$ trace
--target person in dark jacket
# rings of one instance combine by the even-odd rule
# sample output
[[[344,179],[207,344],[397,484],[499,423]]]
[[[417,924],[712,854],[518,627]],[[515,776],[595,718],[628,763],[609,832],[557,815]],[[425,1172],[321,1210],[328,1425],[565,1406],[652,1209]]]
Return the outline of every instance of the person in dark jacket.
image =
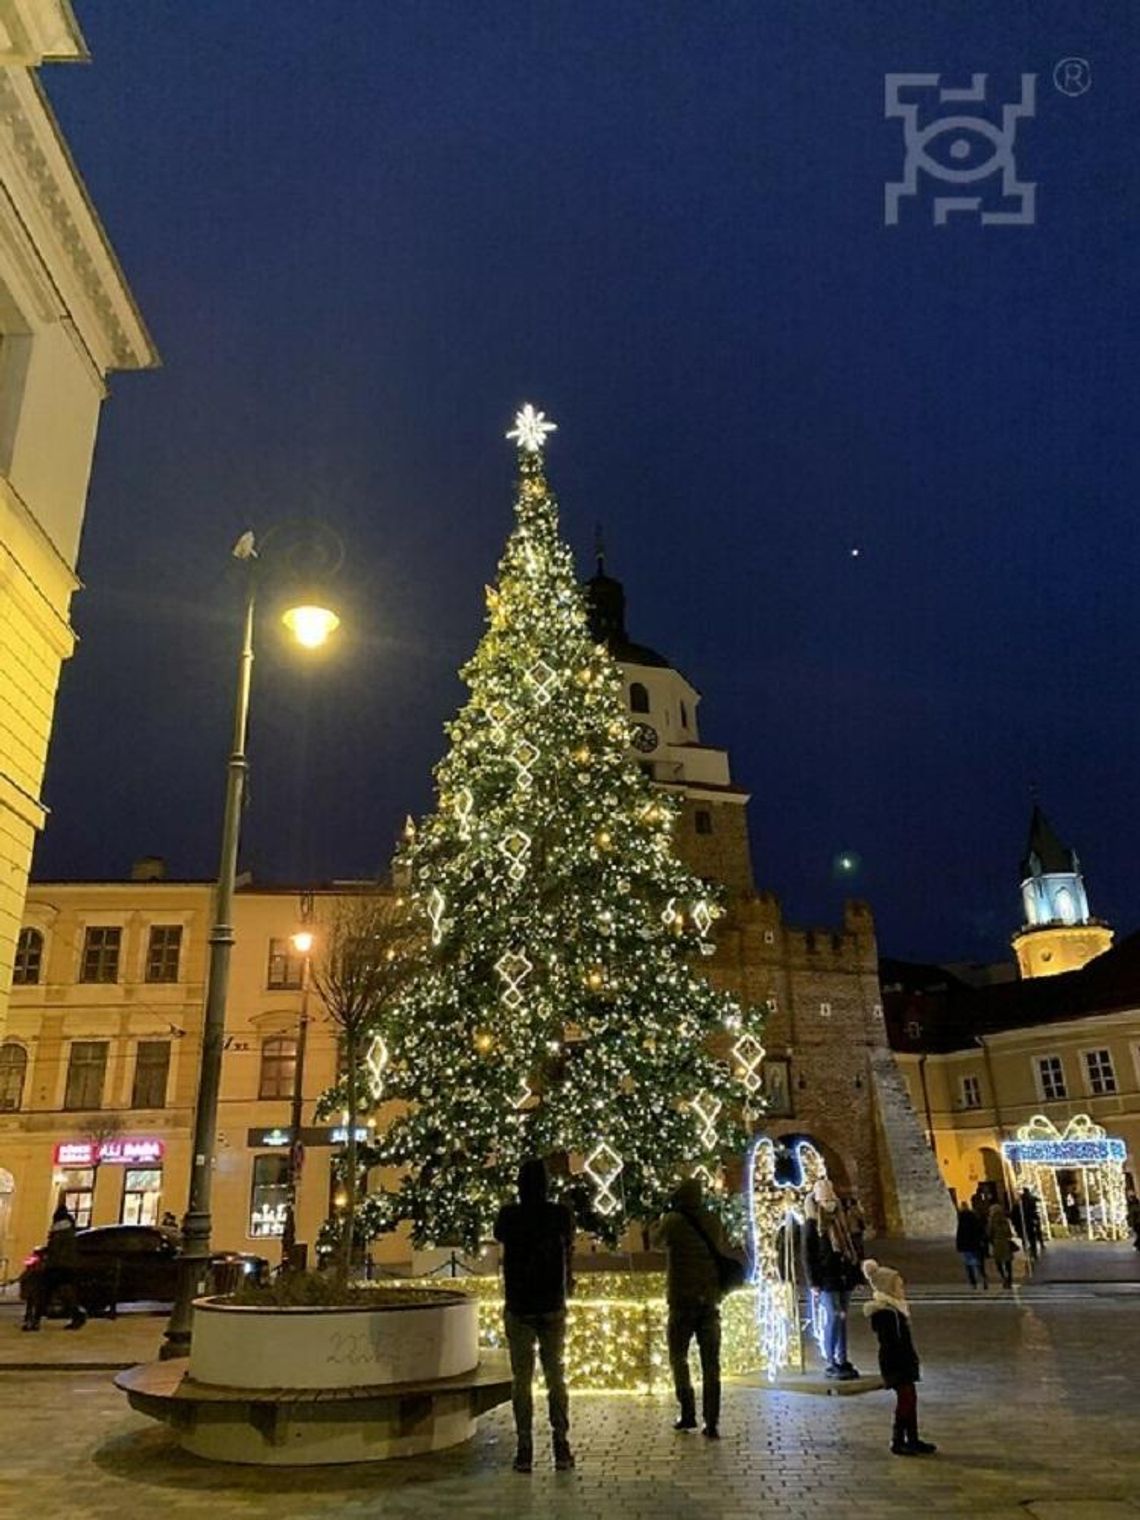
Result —
[[[898,1272],[869,1258],[863,1265],[863,1272],[873,1296],[863,1309],[879,1342],[879,1367],[885,1385],[896,1392],[896,1401],[890,1449],[894,1455],[911,1456],[933,1454],[937,1449],[934,1444],[920,1440],[918,1433],[916,1384],[920,1379],[920,1364],[911,1336],[909,1307],[906,1298],[904,1281]]]
[[[985,1225],[973,1208],[965,1206],[959,1209],[956,1236],[956,1249],[962,1258],[970,1285],[976,1289],[980,1280],[983,1289],[989,1289],[985,1268],[985,1262],[988,1246],[988,1239]]]
[[[1044,1233],[1039,1202],[1036,1196],[1027,1187],[1021,1189],[1020,1200],[1023,1227],[1022,1238],[1031,1259],[1035,1261],[1038,1255],[1044,1248]]]
[[[994,1203],[990,1209],[988,1223],[988,1237],[990,1249],[1004,1288],[1012,1289],[1012,1265],[1015,1248],[1013,1228],[1005,1210],[1000,1203]]]
[[[681,1410],[673,1429],[686,1432],[697,1428],[695,1397],[688,1360],[691,1341],[696,1336],[701,1364],[703,1434],[712,1441],[718,1439],[721,1395],[720,1354],[721,1327],[719,1305],[722,1293],[715,1253],[735,1255],[718,1218],[702,1206],[702,1191],[699,1179],[691,1178],[682,1182],[673,1193],[672,1206],[662,1217],[653,1234],[654,1244],[666,1254],[666,1293],[668,1309],[668,1350],[676,1397]]]
[[[53,1297],[57,1296],[69,1316],[68,1330],[83,1328],[87,1317],[78,1302],[76,1277],[79,1264],[75,1220],[62,1201],[54,1213],[43,1258],[43,1269],[35,1286],[38,1292],[27,1329],[36,1330]]]
[[[518,1202],[502,1207],[494,1227],[494,1237],[503,1247],[503,1269],[505,1289],[505,1328],[512,1368],[512,1400],[517,1436],[516,1471],[530,1473],[533,1467],[533,1383],[536,1343],[548,1392],[548,1404],[556,1469],[568,1470],[576,1464],[568,1441],[569,1406],[564,1364],[567,1294],[572,1291],[573,1217],[566,1206],[548,1201],[546,1167],[541,1159],[531,1158],[521,1164],[518,1180]]]
[[[859,1377],[858,1371],[847,1358],[847,1318],[851,1291],[862,1281],[858,1250],[850,1229],[846,1210],[828,1179],[822,1178],[814,1187],[805,1204],[805,1223],[802,1238],[805,1277],[813,1293],[817,1294],[823,1318],[823,1351],[826,1365],[825,1374],[829,1379],[850,1380]]]

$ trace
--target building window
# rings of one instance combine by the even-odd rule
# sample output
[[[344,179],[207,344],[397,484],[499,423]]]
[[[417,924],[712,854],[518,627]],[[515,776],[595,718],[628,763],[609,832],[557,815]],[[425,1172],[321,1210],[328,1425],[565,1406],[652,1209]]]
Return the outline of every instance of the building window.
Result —
[[[770,945],[775,943],[775,932],[769,929],[764,931],[763,937],[764,943]]]
[[[688,712],[686,702],[680,701],[680,716],[681,726],[684,730],[688,728]]]
[[[76,1041],[71,1044],[64,1102],[64,1109],[72,1111],[101,1109],[102,1105],[108,1050],[108,1041]]]
[[[270,939],[267,978],[267,988],[277,990],[293,990],[302,988],[304,956],[296,952],[289,938],[277,939]]]
[[[973,1074],[966,1074],[961,1077],[961,1096],[963,1109],[980,1109],[982,1105],[980,1078]]]
[[[633,682],[630,688],[630,709],[632,713],[648,714],[650,710],[649,694],[645,685],[639,682]]]
[[[249,1234],[253,1238],[278,1237],[283,1234],[288,1196],[288,1157],[279,1153],[255,1155],[253,1163]]]
[[[296,1063],[296,1042],[293,1038],[274,1037],[262,1041],[259,1093],[260,1099],[278,1099],[292,1096]]]
[[[1090,1094],[1098,1096],[1114,1094],[1118,1091],[1111,1053],[1108,1049],[1101,1048],[1084,1052]]]
[[[122,932],[120,927],[89,927],[86,931],[80,977],[80,981],[86,983],[113,983],[117,981],[120,949]]]
[[[124,1174],[120,1219],[122,1224],[154,1226],[158,1223],[160,1208],[162,1184],[162,1168],[126,1168]]]
[[[153,983],[176,983],[179,979],[179,972],[182,931],[181,925],[155,925],[150,929],[145,981]]]
[[[712,814],[708,809],[697,809],[694,815],[695,832],[700,835],[711,835],[713,831]]]
[[[171,1046],[169,1041],[157,1041],[146,1040],[138,1042],[131,1105],[134,1109],[155,1109],[165,1107]]]
[[[768,1012],[776,1014],[778,1006],[776,995],[768,995],[765,1001],[765,1005]]]
[[[912,1019],[905,1024],[905,1032],[908,1038],[913,1041],[918,1041],[922,1035],[922,1026],[920,1022]]]
[[[5,1041],[0,1047],[0,1112],[10,1112],[19,1110],[21,1106],[27,1066],[27,1052],[23,1046],[14,1041]]]
[[[95,1174],[94,1168],[67,1170],[62,1175],[60,1186],[60,1201],[64,1204],[75,1219],[77,1229],[86,1229],[90,1227],[92,1214]]]
[[[1046,1100],[1057,1100],[1066,1098],[1067,1091],[1062,1060],[1059,1056],[1045,1056],[1037,1059],[1036,1065],[1042,1098]]]
[[[830,1002],[821,1002],[819,1009],[821,1017],[830,1018],[832,1013],[832,1006]]]
[[[655,776],[655,766],[653,761],[640,760],[638,764],[641,771],[648,779],[653,780]]]
[[[42,932],[32,927],[21,928],[18,938],[13,974],[13,985],[35,985],[40,982],[44,941]]]

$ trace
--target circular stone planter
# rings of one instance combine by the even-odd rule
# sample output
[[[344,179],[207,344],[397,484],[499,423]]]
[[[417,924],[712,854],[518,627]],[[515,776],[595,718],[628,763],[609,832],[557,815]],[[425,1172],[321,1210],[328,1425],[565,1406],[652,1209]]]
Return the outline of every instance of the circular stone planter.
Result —
[[[331,1307],[252,1307],[213,1297],[195,1301],[191,1359],[160,1361],[128,1369],[115,1378],[135,1409],[170,1425],[181,1448],[214,1461],[288,1466],[372,1461],[436,1451],[472,1438],[478,1416],[510,1398],[510,1376],[504,1353],[479,1353],[477,1303],[473,1297],[452,1291],[425,1290],[414,1301]]]
[[[197,1383],[223,1388],[330,1390],[425,1382],[470,1373],[479,1363],[478,1305],[466,1294],[433,1291],[420,1302],[370,1306],[280,1308],[239,1306],[219,1297],[196,1300],[188,1375]]]

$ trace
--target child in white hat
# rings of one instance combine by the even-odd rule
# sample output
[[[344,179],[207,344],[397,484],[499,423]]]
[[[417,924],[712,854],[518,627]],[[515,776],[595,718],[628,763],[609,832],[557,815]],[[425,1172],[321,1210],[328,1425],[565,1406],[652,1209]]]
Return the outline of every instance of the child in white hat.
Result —
[[[911,1456],[933,1454],[937,1449],[934,1444],[920,1440],[918,1434],[916,1385],[920,1378],[920,1364],[910,1333],[910,1310],[906,1299],[905,1284],[900,1273],[871,1259],[863,1262],[863,1273],[872,1292],[872,1299],[864,1305],[864,1312],[879,1341],[879,1367],[885,1385],[896,1392],[896,1405],[890,1450],[895,1455]]]

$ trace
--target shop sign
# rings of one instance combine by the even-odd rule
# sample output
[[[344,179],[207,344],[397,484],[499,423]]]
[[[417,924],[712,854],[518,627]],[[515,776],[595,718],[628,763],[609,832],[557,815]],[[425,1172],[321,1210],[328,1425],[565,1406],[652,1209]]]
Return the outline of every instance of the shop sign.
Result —
[[[247,1146],[256,1149],[287,1149],[292,1142],[292,1128],[287,1126],[267,1128],[252,1128],[247,1131]],[[307,1148],[346,1145],[348,1137],[347,1126],[329,1128],[317,1126],[301,1126],[300,1135],[301,1144]],[[359,1143],[366,1143],[372,1136],[372,1132],[365,1126],[357,1126],[356,1138]]]
[[[88,1168],[102,1164],[139,1165],[154,1165],[162,1162],[165,1149],[164,1141],[156,1137],[110,1139],[99,1141],[74,1141],[57,1143],[54,1148],[54,1165],[63,1168]]]

